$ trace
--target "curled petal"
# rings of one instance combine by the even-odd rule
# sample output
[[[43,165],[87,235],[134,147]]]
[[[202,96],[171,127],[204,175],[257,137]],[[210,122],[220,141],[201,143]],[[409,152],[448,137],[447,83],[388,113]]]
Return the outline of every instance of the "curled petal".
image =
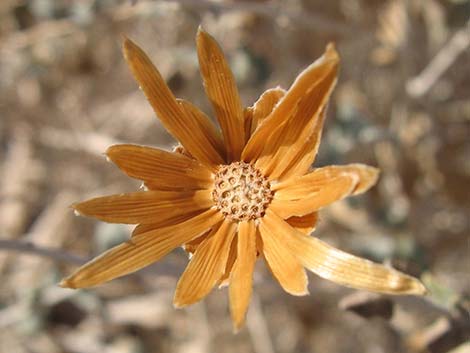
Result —
[[[230,221],[225,220],[218,229],[213,231],[198,247],[181,277],[178,282],[174,298],[174,306],[180,307],[192,304],[200,300],[208,294],[223,274],[225,269],[231,243],[236,231],[236,225]]]
[[[167,254],[175,248],[207,231],[222,220],[222,216],[215,210],[211,209],[202,214],[187,221],[176,225],[158,229],[136,235],[132,239],[113,248],[81,267],[74,273],[65,279],[59,284],[63,287],[74,288],[82,288],[94,286],[136,271],[158,260]]]
[[[256,249],[256,228],[254,223],[250,221],[248,222],[241,222],[239,226],[237,250],[237,257],[230,278],[229,294],[231,314],[235,329],[238,330],[243,324],[245,319],[245,315],[249,305],[252,290],[254,266],[257,258]]]
[[[299,139],[296,144],[296,153],[289,158],[290,161],[287,167],[283,163],[282,173],[278,176],[278,180],[286,180],[289,178],[297,176],[302,176],[308,172],[316,157],[320,144],[324,122],[326,117],[327,105],[325,105],[315,118],[308,131],[308,136],[300,138]],[[271,178],[275,176],[274,174]]]
[[[209,190],[198,190],[196,191],[147,191],[101,197],[96,198],[76,204],[72,206],[76,211],[82,215],[93,217],[107,222],[116,223],[136,224],[141,223],[155,223],[157,219],[160,222],[192,212],[208,209],[212,206],[212,201]]]
[[[215,40],[206,32],[200,27],[198,31],[196,42],[200,68],[207,96],[211,102],[222,131],[227,151],[227,160],[230,162],[239,159],[245,142],[244,121],[243,109],[234,78],[229,66],[221,49]]]
[[[359,179],[355,175],[341,175],[333,179],[329,179],[310,187],[303,193],[295,188],[290,192],[290,188],[286,188],[275,192],[274,198],[269,207],[273,211],[284,219],[294,216],[303,216],[318,210],[334,202],[351,195],[355,189]],[[315,191],[311,191],[313,187],[316,187]],[[306,197],[300,198],[303,195],[307,195]],[[307,190],[312,192],[308,193]]]
[[[290,294],[300,296],[308,294],[308,278],[304,269],[299,261],[287,248],[282,233],[279,233],[278,229],[269,226],[265,221],[265,217],[260,220],[259,228],[262,242],[262,252],[267,263],[272,273],[284,290]]]
[[[252,113],[251,133],[250,136],[264,120],[273,110],[283,96],[285,95],[286,91],[279,87],[269,89],[263,93],[260,97],[250,109]]]
[[[425,293],[426,289],[420,281],[403,273],[341,251],[314,237],[307,237],[294,229],[272,211],[268,210],[265,217],[263,218],[263,222],[267,228],[276,230],[282,237],[283,241],[289,252],[295,256],[305,267],[319,276],[339,284],[359,289],[392,294],[410,294],[421,295]]]
[[[205,165],[211,168],[215,168],[219,164],[223,163],[223,159],[212,145],[207,142],[206,137],[197,121],[190,117],[180,106],[158,71],[146,54],[134,43],[130,39],[125,39],[123,45],[124,55],[133,74],[154,110],[157,115],[169,133],[175,137],[191,155]]]
[[[203,243],[205,239],[209,236],[210,233],[208,232],[204,234],[194,239],[193,239],[189,242],[184,244],[183,247],[185,251],[193,255],[201,243]]]
[[[301,73],[287,92],[275,107],[271,113],[258,127],[251,137],[244,149],[242,155],[242,159],[246,161],[253,161],[258,158],[262,154],[264,159],[275,152],[280,145],[282,139],[278,138],[272,139],[273,132],[281,131],[297,109],[298,103],[327,77],[330,77],[335,72],[338,62],[338,56],[332,44],[327,46],[325,54]],[[315,101],[315,105],[320,107],[323,100],[321,98]],[[309,112],[316,110],[312,107],[305,110]],[[270,150],[264,150],[267,145]],[[311,115],[304,118],[309,119]]]
[[[283,126],[279,128],[271,134],[269,141],[264,147],[263,151],[257,161],[256,166],[271,180],[275,179],[279,180],[284,173],[294,166],[295,162],[302,158],[305,152],[303,148],[306,141],[310,140],[311,145],[318,149],[321,130],[323,126],[325,107],[336,82],[338,63],[336,52],[333,54],[328,51],[326,55],[331,57],[324,66],[324,72],[323,76],[318,78],[318,82],[306,92],[297,105],[295,110]]]
[[[211,174],[209,170],[196,161],[178,153],[174,153],[150,147],[127,144],[113,145],[107,149],[106,154],[118,167],[131,177],[144,181],[149,188],[161,190],[179,190],[184,189],[191,190],[208,188],[212,185]]]
[[[314,231],[318,222],[318,212],[312,212],[314,213],[306,214],[307,215],[296,217],[298,216],[293,216],[287,219],[286,218],[286,222],[297,230],[307,235],[311,235],[309,234]]]

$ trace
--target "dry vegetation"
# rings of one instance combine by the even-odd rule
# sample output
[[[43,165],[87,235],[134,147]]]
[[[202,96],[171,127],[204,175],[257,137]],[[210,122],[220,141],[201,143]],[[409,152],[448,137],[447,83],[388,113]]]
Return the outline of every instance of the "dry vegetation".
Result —
[[[50,353],[227,352],[283,353],[302,352],[433,352],[469,352],[470,247],[470,107],[469,2],[464,0],[370,0],[326,1],[304,0],[243,1],[201,0],[155,1],[1,0],[0,13],[0,352]],[[380,184],[366,195],[324,209],[316,235],[348,251],[393,265],[424,280],[431,292],[427,298],[394,298],[351,291],[311,276],[310,296],[297,298],[283,292],[260,262],[255,277],[255,296],[248,315],[247,328],[232,336],[226,290],[214,291],[204,302],[183,310],[172,309],[172,291],[187,259],[183,251],[174,252],[163,261],[140,272],[92,290],[74,291],[57,287],[58,280],[85,259],[128,237],[128,226],[105,224],[74,216],[68,205],[91,196],[135,190],[139,185],[105,161],[102,152],[112,143],[125,142],[172,147],[172,138],[164,132],[129,73],[120,53],[121,35],[129,36],[148,51],[177,96],[187,98],[209,112],[199,77],[194,37],[200,23],[220,41],[232,64],[245,105],[250,105],[264,89],[279,84],[286,87],[300,70],[320,55],[328,41],[335,41],[342,58],[341,76],[332,102],[317,165],[362,162],[382,168]]]

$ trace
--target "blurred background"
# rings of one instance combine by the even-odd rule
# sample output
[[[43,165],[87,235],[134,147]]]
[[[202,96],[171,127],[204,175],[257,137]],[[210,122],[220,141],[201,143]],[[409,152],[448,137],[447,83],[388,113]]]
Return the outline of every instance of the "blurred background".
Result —
[[[265,353],[324,352],[329,353],[470,352],[470,301],[470,75],[469,30],[470,1],[461,0],[304,0],[240,1],[178,0],[172,1],[0,0],[0,353],[45,353],[242,352]],[[256,271],[254,295],[244,330],[233,336],[226,289],[214,290],[205,301],[185,309],[173,310],[172,297],[176,281],[188,260],[181,249],[151,267],[94,289],[77,291],[58,288],[57,281],[87,259],[128,238],[131,228],[74,216],[69,204],[93,196],[133,191],[140,186],[104,159],[103,153],[110,144],[125,142],[171,148],[175,143],[163,129],[128,71],[120,50],[122,34],[132,38],[147,51],[174,92],[211,113],[200,81],[194,39],[199,23],[217,38],[231,63],[245,105],[250,106],[265,89],[279,85],[287,89],[297,73],[321,55],[327,43],[334,40],[342,59],[340,78],[330,104],[325,131],[316,166],[357,162],[378,166],[382,171],[378,185],[366,194],[323,209],[315,235],[344,250],[393,266],[422,279],[431,291],[427,298],[395,298],[352,291],[310,275],[310,297],[293,297],[282,291],[260,260]]]

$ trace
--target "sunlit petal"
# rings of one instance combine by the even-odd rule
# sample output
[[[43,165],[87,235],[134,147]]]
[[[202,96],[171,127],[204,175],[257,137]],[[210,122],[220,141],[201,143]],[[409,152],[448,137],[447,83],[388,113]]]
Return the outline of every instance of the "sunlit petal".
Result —
[[[132,239],[113,248],[81,267],[74,273],[62,281],[60,285],[64,287],[75,288],[83,288],[97,285],[138,270],[158,260],[167,254],[175,248],[205,232],[218,223],[222,221],[222,216],[216,211],[211,209],[200,215],[182,223],[136,235]]]
[[[197,122],[201,130],[204,134],[208,143],[212,145],[214,149],[218,151],[221,156],[225,156],[226,154],[224,143],[219,131],[206,114],[197,107],[191,103],[185,100],[181,99],[177,99],[178,102],[185,111],[189,115]]]
[[[293,228],[273,212],[268,210],[262,222],[267,228],[276,230],[289,252],[295,256],[305,267],[319,276],[339,284],[359,289],[394,294],[423,294],[427,291],[420,281],[403,273],[341,251],[314,237],[307,237]]]
[[[222,276],[218,281],[217,285],[218,283],[219,288],[225,287],[225,286],[229,285],[230,279],[230,275],[232,271],[237,257],[237,253],[238,235],[235,235],[235,236],[230,247],[229,255],[227,261],[224,274]]]
[[[308,137],[303,140],[298,140],[302,143],[296,147],[298,147],[298,153],[291,160],[290,164],[286,167],[281,175],[280,174],[279,180],[287,180],[292,177],[301,176],[307,173],[314,161],[318,151],[322,134],[323,127],[326,115],[327,107],[325,106],[318,115]]]
[[[150,147],[126,144],[112,146],[107,149],[106,154],[118,167],[131,177],[145,181],[147,186],[152,189],[165,190],[180,190],[185,189],[190,190],[207,188],[212,185],[211,175],[210,171],[198,162],[183,155],[162,150]]]
[[[286,222],[297,230],[307,235],[311,235],[309,234],[314,231],[318,222],[318,212],[312,212],[314,213],[307,214],[303,216],[297,217],[298,216],[293,216],[287,219],[286,218]]]
[[[198,190],[196,191],[147,191],[116,195],[95,198],[76,204],[72,206],[79,214],[96,218],[107,222],[116,223],[138,224],[139,223],[153,223],[157,220],[162,221],[181,215],[210,208],[213,204],[210,190]]]
[[[292,216],[303,216],[318,210],[336,201],[351,195],[355,189],[359,179],[353,175],[341,175],[333,179],[320,185],[314,185],[318,188],[303,198],[299,198],[300,194],[295,188],[291,194],[288,188],[276,192],[274,198],[269,207],[273,211],[283,218],[286,219]]]
[[[237,250],[237,257],[230,278],[229,294],[231,314],[235,329],[239,329],[244,324],[245,315],[249,305],[252,291],[254,266],[256,261],[256,228],[254,222],[250,221],[246,222],[241,222],[239,226]]]
[[[199,28],[196,41],[200,68],[207,96],[211,102],[222,131],[227,152],[227,160],[230,162],[239,159],[245,142],[244,123],[243,109],[234,78],[229,66],[221,49],[215,40],[206,32],[201,28]]]
[[[278,229],[272,227],[266,223],[264,218],[262,218],[259,224],[259,228],[262,240],[262,252],[267,263],[273,275],[278,281],[284,290],[290,294],[300,296],[308,294],[308,278],[304,269],[298,259],[296,259],[286,246],[285,241],[282,234],[279,233]]]
[[[258,127],[243,150],[242,159],[246,161],[253,161],[261,156],[261,158],[267,158],[271,152],[263,150],[266,146],[271,150],[277,150],[280,140],[276,139],[272,141],[271,136],[276,131],[281,131],[292,116],[297,108],[298,104],[305,95],[310,93],[313,88],[321,83],[337,67],[338,57],[333,45],[329,44],[325,53],[321,58],[317,60],[301,73],[287,92],[275,107],[271,113]]]
[[[180,213],[174,216],[167,218],[154,219],[151,223],[146,223],[138,224],[133,230],[131,235],[132,237],[139,234],[165,227],[181,223],[199,215],[203,213],[205,210],[191,211],[187,212],[184,208]]]
[[[279,87],[269,89],[263,93],[260,97],[250,109],[252,110],[252,114],[251,133],[253,133],[257,128],[264,120],[271,113],[282,97],[286,94],[285,90]]]
[[[323,66],[324,75],[318,78],[318,82],[301,98],[295,110],[283,126],[274,131],[269,138],[269,143],[265,144],[263,150],[255,165],[267,176],[271,179],[279,180],[284,173],[298,160],[302,158],[304,152],[303,148],[305,141],[309,141],[313,146],[319,146],[319,134],[323,125],[324,116],[323,112],[336,82],[338,63],[337,53],[332,54],[328,50],[326,56],[330,57],[328,64]]]
[[[179,281],[175,292],[174,303],[175,307],[180,307],[195,303],[207,295],[212,289],[224,272],[228,257],[231,243],[236,231],[236,225],[230,221],[225,220],[218,229],[208,236],[206,240],[199,246],[190,261]]]
[[[354,195],[362,193],[366,191],[376,183],[380,171],[376,168],[361,164],[350,164],[342,166],[330,166],[318,168],[307,174],[299,177],[291,178],[283,182],[277,183],[273,188],[276,192],[277,199],[285,199],[290,200],[303,198],[316,193],[326,186],[330,182],[340,176],[350,176],[358,181],[351,194]]]
[[[212,145],[207,142],[206,137],[200,128],[198,122],[189,116],[180,106],[158,71],[144,52],[134,43],[130,39],[125,39],[123,45],[124,55],[135,78],[139,84],[157,115],[167,130],[171,134],[197,159],[202,163],[212,168],[223,162],[223,159]]]

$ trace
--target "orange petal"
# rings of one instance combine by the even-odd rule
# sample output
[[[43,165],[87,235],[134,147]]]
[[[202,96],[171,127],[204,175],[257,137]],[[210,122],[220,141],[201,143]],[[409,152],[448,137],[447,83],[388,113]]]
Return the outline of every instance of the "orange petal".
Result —
[[[309,135],[306,139],[302,140],[299,139],[300,145],[297,143],[298,152],[292,159],[288,167],[284,168],[283,174],[279,176],[279,180],[286,180],[289,178],[306,174],[309,170],[314,161],[318,151],[320,144],[324,122],[325,120],[327,107],[325,106],[320,112],[313,125]]]
[[[126,144],[111,146],[106,152],[107,156],[122,170],[131,177],[145,181],[147,186],[152,189],[165,190],[192,190],[196,189],[209,188],[212,184],[211,174],[209,170],[196,161],[178,153],[174,153],[150,147]]]
[[[257,256],[256,251],[256,228],[254,222],[241,222],[239,226],[237,250],[237,258],[232,272],[230,278],[229,294],[231,314],[235,329],[238,330],[243,324],[245,319],[245,315],[248,308],[252,292],[253,272]]]
[[[318,212],[312,212],[314,213],[307,214],[303,216],[297,217],[298,216],[293,216],[287,219],[286,218],[286,222],[297,230],[307,235],[310,235],[315,229],[316,225],[318,221]]]
[[[278,183],[273,186],[273,190],[275,190],[277,199],[302,199],[312,194],[316,194],[330,182],[335,179],[341,176],[349,176],[357,181],[354,189],[350,194],[355,195],[365,192],[377,182],[379,170],[376,168],[361,164],[351,164],[342,166],[329,166],[315,169],[308,174],[299,177],[291,178],[283,182]]]
[[[341,251],[314,237],[307,237],[293,228],[273,212],[268,210],[263,220],[264,226],[270,229],[275,229],[290,253],[294,255],[305,267],[319,276],[339,284],[359,289],[392,294],[423,294],[427,291],[420,281],[403,273]]]
[[[329,179],[322,184],[315,184],[300,190],[296,188],[292,187],[292,192],[290,192],[291,188],[276,191],[274,198],[269,207],[280,216],[286,219],[292,216],[303,216],[318,210],[323,207],[352,194],[357,184],[358,180],[354,175],[342,175],[333,179]],[[304,194],[305,196],[301,198]]]
[[[270,227],[265,224],[264,218],[262,218],[259,224],[259,228],[262,240],[262,251],[265,259],[273,275],[278,281],[284,290],[290,294],[299,296],[308,294],[308,278],[303,267],[297,259],[287,249],[283,235],[279,233],[277,229]]]
[[[322,66],[323,76],[318,77],[316,84],[308,89],[299,101],[294,113],[288,119],[284,125],[272,133],[268,143],[266,143],[262,152],[256,163],[257,168],[261,170],[270,180],[279,179],[292,163],[301,157],[302,148],[306,140],[314,136],[316,131],[322,127],[324,114],[322,113],[336,82],[338,63],[338,57],[334,49],[328,49],[325,55],[326,63]],[[314,141],[310,141],[313,145],[320,144],[318,140]]]
[[[173,217],[157,219],[150,223],[146,223],[138,224],[134,229],[131,235],[131,237],[135,236],[139,234],[158,229],[159,228],[165,227],[181,223],[199,215],[203,213],[205,210],[200,210],[192,212],[186,212],[186,210],[182,210],[181,214],[178,214]],[[197,239],[193,240],[194,241]]]
[[[229,284],[230,276],[231,273],[237,257],[237,251],[238,235],[235,235],[235,236],[230,247],[229,255],[228,258],[224,273],[217,283],[220,289],[221,288],[226,286]]]
[[[279,87],[275,87],[277,88],[269,89],[263,93],[253,106],[249,107],[244,110],[245,122],[245,141],[248,141],[253,133],[261,122],[271,113],[275,106],[284,95],[285,95],[286,91]]]
[[[264,151],[265,146],[278,147],[280,142],[278,138],[271,142],[271,135],[276,131],[280,131],[284,128],[286,123],[294,113],[301,99],[324,80],[326,76],[330,75],[332,71],[335,71],[338,63],[338,56],[332,44],[327,46],[325,54],[306,69],[298,76],[291,87],[275,107],[271,113],[258,127],[246,145],[242,154],[242,159],[246,161],[253,161],[263,154],[267,156],[270,151]]]
[[[212,206],[211,192],[208,190],[200,190],[196,191],[147,191],[101,197],[96,198],[76,204],[72,206],[76,211],[82,215],[93,217],[107,222],[116,223],[138,224],[139,223],[154,223],[158,219],[161,223],[165,220],[192,212],[207,209]]]
[[[251,130],[253,119],[253,111],[252,107],[249,107],[244,109],[244,126],[245,138],[245,142],[248,141],[251,135]]]
[[[196,38],[200,69],[204,84],[207,96],[211,102],[223,134],[227,152],[227,158],[228,162],[238,160],[241,154],[245,141],[243,108],[241,102],[234,78],[232,73],[221,49],[215,40],[200,27]]]
[[[221,136],[219,131],[212,122],[207,115],[203,112],[197,107],[191,103],[185,100],[181,99],[177,99],[178,102],[188,115],[192,117],[197,122],[204,134],[207,140],[207,143],[210,143],[218,152],[222,156],[226,155],[225,147]]]
[[[196,251],[200,244],[204,242],[204,240],[208,237],[210,233],[208,232],[196,238],[191,240],[191,241],[184,244],[183,247],[185,251],[191,254],[194,254],[195,250]]]
[[[252,134],[268,115],[272,112],[274,108],[281,98],[285,95],[286,91],[279,87],[268,89],[268,90],[264,92],[251,108],[252,114],[251,132]]]
[[[213,231],[201,245],[197,249],[190,261],[179,281],[175,293],[174,304],[177,308],[197,302],[208,294],[223,274],[225,269],[231,243],[236,231],[236,225],[230,221],[225,220],[221,225],[219,229]]]
[[[169,133],[173,135],[183,146],[190,153],[203,164],[213,168],[217,165],[222,163],[223,159],[212,145],[207,142],[206,136],[197,121],[189,116],[180,106],[158,71],[146,54],[134,43],[130,39],[125,39],[123,45],[124,55],[133,74],[157,115]]]
[[[175,248],[207,231],[218,223],[222,221],[222,217],[218,211],[211,209],[200,215],[184,222],[173,226],[162,228],[144,233],[134,236],[131,240],[121,244],[107,251],[98,257],[81,267],[74,273],[62,281],[60,285],[64,287],[73,288],[83,288],[97,285],[133,272],[138,270],[158,260],[167,254]]]

